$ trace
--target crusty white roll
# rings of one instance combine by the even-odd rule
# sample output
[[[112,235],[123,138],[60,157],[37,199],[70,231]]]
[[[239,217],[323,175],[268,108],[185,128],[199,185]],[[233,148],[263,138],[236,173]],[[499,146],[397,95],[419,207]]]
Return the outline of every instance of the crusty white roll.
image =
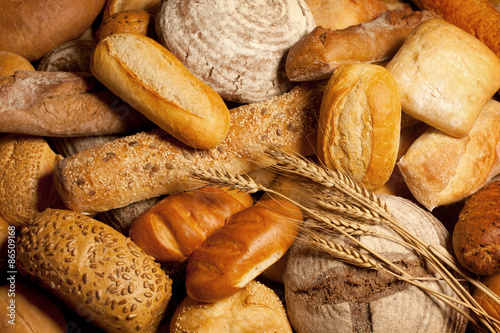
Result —
[[[413,142],[404,156],[399,160],[397,164],[406,183],[416,200],[431,211],[436,207],[457,202],[471,195],[485,185],[491,178],[500,173],[500,102],[491,99],[483,109],[469,134],[462,138],[455,138],[431,127]]]
[[[208,304],[203,302],[195,301],[187,295],[176,309],[170,324],[170,333],[193,332],[215,332],[220,333],[243,332],[273,332],[278,333],[293,332],[287,317],[284,306],[275,292],[264,284],[256,281],[251,281],[241,290],[235,294],[227,298],[214,303]]]
[[[500,58],[481,41],[457,27],[441,19],[431,19],[419,24],[408,37],[399,50],[386,66],[399,84],[402,94],[402,108],[404,112],[452,136],[463,137],[469,133],[483,107],[500,88]]]
[[[394,168],[399,147],[401,115],[401,99],[398,85],[390,73],[382,66],[371,64],[352,64],[339,67],[334,73],[330,79],[324,93],[320,110],[318,136],[318,156],[323,163],[330,168],[343,171],[362,183],[371,190],[377,190],[387,182]]]
[[[242,103],[258,102],[282,94],[293,86],[283,71],[285,58],[289,48],[302,37],[313,29],[315,25],[313,16],[304,0],[269,0],[265,1],[243,0],[196,1],[192,0],[164,0],[156,15],[156,32],[159,42],[181,60],[190,71],[217,91],[225,100]]]
[[[227,135],[230,124],[230,117],[228,109],[221,97],[212,89],[196,77],[173,55],[161,45],[154,40],[141,34],[133,33],[120,33],[108,36],[98,43],[91,59],[91,70],[98,80],[164,130],[179,140],[192,147],[204,149],[213,148],[219,144]]]
[[[199,248],[194,251],[188,261],[186,269],[186,290],[188,295],[195,300],[203,302],[216,302],[233,295],[243,288],[271,265],[281,258],[292,244],[297,234],[303,217],[299,208],[289,201],[268,199],[270,200],[260,200],[256,205],[245,209],[233,215],[227,220],[226,225],[211,234]]]

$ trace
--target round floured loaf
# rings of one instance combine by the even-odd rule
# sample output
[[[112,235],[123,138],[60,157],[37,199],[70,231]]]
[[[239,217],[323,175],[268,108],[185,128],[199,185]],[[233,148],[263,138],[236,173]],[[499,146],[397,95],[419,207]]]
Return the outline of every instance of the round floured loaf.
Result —
[[[280,94],[290,89],[291,85],[284,72],[285,54],[290,47],[315,27],[314,19],[310,10],[304,0],[263,1],[249,0],[238,1],[230,0],[190,1],[182,0],[170,0],[163,2],[156,15],[156,31],[159,41],[180,60],[194,74],[220,94],[223,99],[234,102],[247,103],[261,101]]]
[[[463,332],[467,324],[466,319],[455,310],[430,296],[418,288],[397,280],[386,273],[348,265],[305,247],[296,241],[290,249],[284,275],[285,296],[288,314],[293,327],[298,333],[310,332],[313,327],[315,333],[331,332],[437,332]],[[443,225],[429,213],[408,200],[396,196],[380,195],[396,219],[407,229],[429,245],[439,245],[449,248],[450,237]],[[410,250],[386,238],[365,235],[360,237],[361,242],[393,262],[401,266],[409,273],[415,276],[432,277],[433,275],[423,262]],[[444,282],[421,281],[428,287],[445,294],[456,297],[448,285]],[[370,227],[376,232],[398,236],[386,227],[378,225]],[[335,241],[342,244],[348,244],[342,236],[331,236]]]

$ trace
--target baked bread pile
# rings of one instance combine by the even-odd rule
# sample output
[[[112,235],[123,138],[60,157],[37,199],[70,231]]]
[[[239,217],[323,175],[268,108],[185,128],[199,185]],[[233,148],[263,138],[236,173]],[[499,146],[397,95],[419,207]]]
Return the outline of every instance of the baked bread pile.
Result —
[[[457,264],[483,281],[495,294],[500,283],[497,200],[500,169],[500,102],[499,13],[491,2],[378,0],[363,1],[323,0],[205,0],[86,0],[74,5],[60,0],[38,1],[8,1],[0,14],[0,235],[0,277],[14,270],[19,293],[17,314],[39,324],[47,332],[59,332],[76,323],[83,332],[232,332],[236,326],[242,331],[303,332],[399,332],[408,331],[465,332],[470,318],[419,288],[379,271],[356,267],[319,252],[303,241],[309,230],[320,231],[327,241],[352,247],[346,235],[329,234],[312,215],[327,209],[306,193],[323,173],[339,172],[364,196],[371,195],[389,208],[396,220],[431,246],[449,250]],[[347,231],[414,276],[430,290],[446,295],[453,303],[459,293],[448,286],[425,259],[418,256],[383,226],[360,227],[368,236],[351,230]],[[286,162],[269,152],[277,150],[304,159],[317,167],[308,181],[298,176],[284,178]],[[366,212],[351,213],[349,193],[331,192],[328,198],[353,226],[365,223]],[[475,284],[471,293],[490,316],[497,318],[500,306]],[[11,301],[8,280],[1,280],[0,294],[7,305]],[[0,322],[0,331],[10,330],[8,313]],[[390,240],[378,236],[391,233]]]

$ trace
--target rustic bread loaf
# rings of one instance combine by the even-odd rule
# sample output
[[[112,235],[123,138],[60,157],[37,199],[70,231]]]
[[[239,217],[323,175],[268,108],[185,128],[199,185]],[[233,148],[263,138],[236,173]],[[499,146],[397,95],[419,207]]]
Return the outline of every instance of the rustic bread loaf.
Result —
[[[207,332],[228,333],[237,331],[240,332],[273,332],[278,333],[293,332],[286,315],[286,312],[281,301],[274,291],[263,284],[256,281],[251,281],[241,290],[235,294],[227,298],[214,303],[209,304],[202,302],[196,301],[187,296],[177,308],[170,324],[170,333],[193,332]]]
[[[381,332],[464,332],[468,321],[454,309],[437,300],[420,289],[383,272],[354,266],[329,257],[299,242],[295,242],[290,249],[285,268],[284,281],[287,312],[292,326],[297,333],[310,332],[312,327],[316,333],[329,332]],[[402,198],[390,195],[380,195],[382,199],[400,224],[428,244],[446,247],[450,246],[449,234],[441,223],[429,213],[410,201]],[[387,238],[374,235],[360,235],[359,240],[405,270],[413,276],[434,277],[433,268],[428,266],[411,249]],[[445,281],[420,281],[427,287],[453,297],[457,297]],[[357,247],[342,236],[331,235],[327,238],[337,243]],[[378,225],[369,228],[380,233],[398,236],[386,226]]]
[[[73,309],[107,332],[155,332],[162,319],[171,296],[171,280],[163,271],[157,263],[128,238],[101,222],[75,212],[64,210],[48,209],[41,213],[21,230],[16,243],[17,268],[22,275],[42,286]]]
[[[9,51],[21,55],[29,61],[39,60],[44,54],[63,43],[79,38],[92,24],[105,5],[105,0],[88,0],[71,2],[64,0],[48,0],[42,2],[35,0],[27,1],[6,1],[2,3],[2,9],[0,13],[0,50]]]
[[[226,137],[230,124],[230,116],[227,106],[218,94],[195,76],[174,56],[166,49],[153,39],[138,33],[121,33],[110,35],[98,43],[91,59],[91,70],[95,77],[113,92],[139,111],[154,123],[177,139],[194,148],[207,149],[214,148]]]
[[[77,40],[71,41],[61,44],[45,54],[40,60],[37,66],[37,71],[45,71],[56,72],[60,71],[71,72],[81,72],[90,73],[90,59],[96,45],[96,41],[90,40],[79,39]]]
[[[194,74],[220,94],[224,100],[242,103],[256,102],[268,99],[288,90],[293,86],[283,73],[286,52],[296,42],[314,28],[314,19],[304,0],[257,1],[251,0],[235,1],[231,0],[215,1],[170,0],[163,2],[156,15],[156,33],[160,42],[168,49]]]
[[[387,182],[394,168],[399,147],[401,116],[401,98],[398,86],[391,74],[382,66],[371,64],[351,64],[341,66],[334,72],[325,89],[320,109],[317,147],[319,159],[328,167],[337,170],[341,170],[361,182],[371,190],[377,190]]]
[[[389,62],[386,67],[393,75],[401,89],[402,95],[402,107],[404,112],[452,136],[463,137],[469,133],[480,112],[486,104],[500,88],[500,58],[484,44],[476,38],[457,27],[441,19],[433,19],[423,22],[415,28],[396,54]]]
[[[286,200],[271,199],[267,200],[260,200],[254,205],[230,216],[225,225],[208,236],[201,246],[194,250],[187,263],[185,280],[187,295],[195,300],[203,302],[216,302],[233,295],[242,289],[271,265],[280,259],[286,252],[294,241],[302,221],[302,213],[296,205]]]
[[[485,185],[491,178],[500,173],[500,102],[491,99],[483,109],[469,134],[462,138],[455,138],[431,127],[424,132],[408,149],[406,153],[397,163],[405,182],[417,201],[431,211],[436,207],[457,202],[471,195]]]
[[[347,27],[370,21],[374,19],[388,9],[383,0],[352,1],[350,0],[305,0],[313,15],[316,25],[325,28],[334,30],[347,28]]]
[[[32,64],[25,58],[17,54],[7,51],[0,51],[0,76],[7,76],[14,75],[14,71],[21,70],[31,71],[35,70]]]
[[[160,262],[182,262],[188,259],[192,252],[200,246],[210,234],[224,226],[228,217],[254,204],[249,194],[235,192],[213,187],[204,187],[199,189],[171,195],[161,200],[138,218],[131,226],[129,232],[130,238],[147,253]]]
[[[288,151],[296,152],[306,157],[313,153],[316,140],[317,116],[324,86],[320,84],[303,84],[284,94],[266,101],[241,106],[231,110],[232,123],[227,138],[217,147],[207,151],[196,150],[183,145],[164,132],[159,130],[131,135],[79,153],[64,159],[58,166],[56,173],[58,191],[67,207],[80,212],[94,213],[122,207],[134,202],[166,194],[170,194],[199,187],[204,185],[192,177],[192,170],[214,167],[221,167],[236,174],[241,174],[267,166],[272,162],[264,160],[263,153],[269,145],[277,145]]]
[[[438,16],[428,11],[414,11],[407,6],[401,9],[383,12],[378,18],[371,21],[359,24],[342,29],[329,29],[322,26],[316,27],[313,31],[293,45],[287,55],[285,67],[287,77],[293,81],[309,81],[329,78],[336,69],[343,64],[364,63],[376,63],[380,64],[389,60],[394,56],[414,27],[424,21]]]
[[[37,332],[52,333],[66,333],[66,320],[62,312],[55,303],[51,296],[44,290],[34,284],[18,281],[12,284],[4,284],[0,286],[0,331],[7,333],[33,333]]]
[[[25,134],[49,137],[56,136],[87,136],[135,132],[143,129],[152,127],[150,121],[103,86],[89,73],[51,72],[27,71],[17,71],[14,76],[0,78],[0,132]]]
[[[458,222],[456,224],[453,231],[453,244],[454,252],[458,260],[465,268],[474,273],[480,275],[492,275],[500,272],[500,181],[495,181],[485,186],[469,197],[460,213]]]
[[[54,153],[45,140],[39,137],[11,134],[0,139],[0,171],[2,175],[0,182],[0,216],[10,224],[19,228],[35,217],[37,213],[57,202],[58,197],[53,180],[53,172],[57,163],[62,160],[62,156]]]

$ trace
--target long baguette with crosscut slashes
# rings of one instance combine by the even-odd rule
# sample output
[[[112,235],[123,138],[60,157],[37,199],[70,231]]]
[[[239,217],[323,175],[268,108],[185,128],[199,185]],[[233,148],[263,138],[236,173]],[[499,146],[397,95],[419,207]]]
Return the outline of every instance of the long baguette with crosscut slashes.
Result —
[[[154,123],[177,139],[192,147],[204,149],[213,148],[223,141],[228,132],[230,124],[230,117],[228,109],[221,97],[209,86],[195,76],[171,53],[164,47],[153,39],[138,33],[120,33],[110,35],[99,42],[91,58],[90,67],[94,76],[113,92],[134,107]]]
[[[225,140],[214,149],[198,150],[184,145],[163,131],[157,130],[140,133],[115,140],[94,148],[85,150],[64,159],[56,168],[55,173],[56,185],[63,202],[72,210],[88,214],[100,212],[125,206],[131,203],[149,198],[196,188],[204,185],[192,177],[192,170],[216,167],[225,169],[235,174],[241,174],[267,166],[272,162],[264,159],[263,153],[269,145],[279,146],[286,150],[307,156],[312,154],[315,147],[317,127],[317,117],[325,82],[301,84],[284,94],[265,101],[241,106],[231,110],[231,127]]]

